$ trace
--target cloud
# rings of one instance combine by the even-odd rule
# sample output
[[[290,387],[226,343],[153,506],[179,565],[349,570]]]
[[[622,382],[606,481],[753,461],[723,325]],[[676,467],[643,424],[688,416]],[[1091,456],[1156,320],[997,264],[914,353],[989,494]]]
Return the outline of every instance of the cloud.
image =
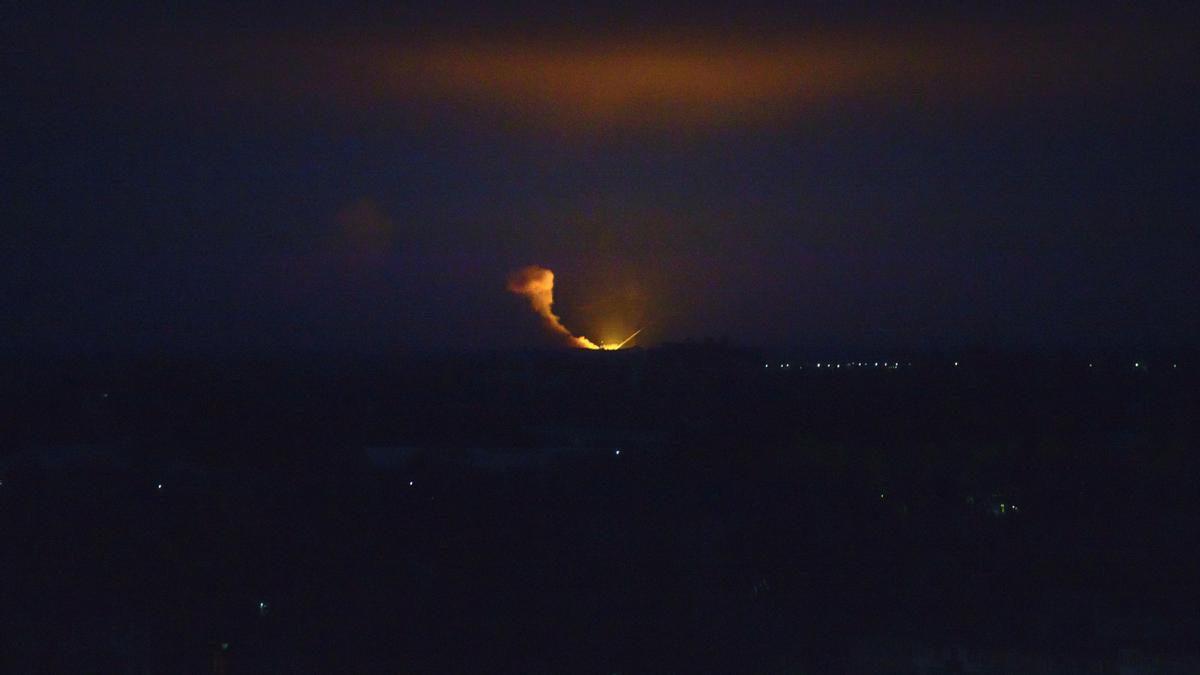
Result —
[[[689,127],[770,122],[791,118],[838,101],[853,100],[908,105],[932,105],[975,100],[1006,104],[1050,95],[1109,94],[1171,72],[1170,66],[1182,49],[1172,32],[1142,31],[1093,22],[1032,28],[941,25],[912,28],[843,30],[769,36],[676,37],[668,33],[635,37],[521,39],[499,38],[396,44],[383,41],[333,48],[303,81],[317,97],[332,96],[363,109],[432,104],[494,116],[506,123],[572,128],[668,126]]]
[[[352,252],[370,254],[387,252],[391,247],[395,231],[395,225],[373,200],[363,198],[349,204],[337,213],[336,218],[343,244]]]
[[[214,39],[177,39],[170,44],[93,45],[94,55],[73,54],[87,87],[123,105],[153,106],[162,97],[174,98],[190,111],[238,114],[248,106],[262,106],[264,120],[284,121],[288,115],[321,116],[343,123],[347,119],[445,122],[447,112],[475,125],[490,124],[565,131],[646,127],[687,129],[784,122],[844,101],[891,105],[935,106],[965,102],[1012,104],[1064,96],[1125,97],[1148,85],[1194,78],[1190,37],[1181,22],[1087,18],[1036,23],[925,23],[887,26],[857,25],[717,30],[711,27],[686,32],[663,26],[636,33],[574,34],[559,28],[533,36],[502,30],[452,37],[444,31],[368,29],[349,37],[345,31],[324,34],[310,26],[293,32]]]
[[[508,277],[507,288],[509,292],[523,296],[529,301],[532,309],[541,317],[543,324],[551,333],[559,338],[566,344],[573,347],[596,350],[601,348],[586,337],[573,335],[561,322],[560,318],[552,311],[553,302],[554,272],[538,265],[530,265],[511,272]]]

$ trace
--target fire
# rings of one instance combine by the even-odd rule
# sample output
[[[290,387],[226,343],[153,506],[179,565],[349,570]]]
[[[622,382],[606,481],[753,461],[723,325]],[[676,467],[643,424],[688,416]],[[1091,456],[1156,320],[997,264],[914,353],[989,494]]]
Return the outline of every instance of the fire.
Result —
[[[561,322],[558,316],[552,312],[554,279],[554,274],[552,270],[535,265],[531,265],[512,272],[508,278],[507,288],[510,292],[527,297],[534,311],[542,317],[543,323],[550,331],[565,338],[570,345],[579,348],[595,350],[614,350],[621,349],[639,333],[640,329],[619,343],[605,343],[597,344],[586,337],[573,335]]]
[[[603,350],[607,350],[611,351],[620,349],[640,333],[643,329],[639,329],[619,343],[614,344],[612,343],[600,343],[599,348]]]

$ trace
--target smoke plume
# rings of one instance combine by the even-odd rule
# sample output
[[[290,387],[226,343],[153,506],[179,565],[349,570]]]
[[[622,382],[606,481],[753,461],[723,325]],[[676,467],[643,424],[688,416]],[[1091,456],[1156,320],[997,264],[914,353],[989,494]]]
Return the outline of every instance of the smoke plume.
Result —
[[[572,335],[570,331],[563,326],[559,318],[552,312],[554,279],[554,273],[549,269],[535,265],[531,265],[509,273],[507,288],[510,292],[524,296],[529,300],[532,307],[542,318],[544,325],[551,331],[567,340],[571,346],[588,349],[599,349],[601,348],[586,337]]]

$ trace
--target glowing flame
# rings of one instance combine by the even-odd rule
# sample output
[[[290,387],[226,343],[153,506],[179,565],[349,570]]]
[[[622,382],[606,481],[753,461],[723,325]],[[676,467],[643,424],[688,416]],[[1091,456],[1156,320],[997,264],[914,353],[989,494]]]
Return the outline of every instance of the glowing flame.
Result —
[[[618,350],[622,348],[643,330],[639,329],[619,343],[615,344],[611,343],[602,343],[599,345],[599,349],[612,351],[613,350]]]
[[[594,350],[618,350],[640,333],[640,329],[618,344],[604,343],[598,345],[586,337],[573,335],[561,322],[558,316],[552,312],[554,279],[554,273],[549,269],[535,265],[531,265],[515,271],[509,275],[507,287],[510,292],[525,296],[530,302],[531,306],[542,318],[544,325],[552,332],[565,338],[569,344],[575,347]]]

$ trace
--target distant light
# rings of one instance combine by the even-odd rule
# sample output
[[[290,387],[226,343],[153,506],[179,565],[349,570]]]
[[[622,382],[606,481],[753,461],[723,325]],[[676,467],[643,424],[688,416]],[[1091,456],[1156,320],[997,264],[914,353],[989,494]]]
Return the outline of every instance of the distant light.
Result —
[[[159,483],[156,486],[158,490],[162,490],[163,488],[163,484]]]
[[[764,368],[768,368],[769,366],[769,364],[764,364]]]
[[[108,392],[104,392],[102,395],[102,397],[106,399],[109,398],[109,394]]]
[[[268,603],[260,601],[258,604],[258,609],[260,616],[265,616],[269,611],[269,607]]]
[[[955,361],[953,365],[956,367],[960,366],[959,365],[959,362]]]
[[[1140,362],[1135,362],[1134,367],[1136,368],[1140,367]]]
[[[620,449],[616,449],[618,450],[615,450],[615,455],[619,455],[618,456],[621,454],[621,450]]]
[[[408,484],[410,487],[414,485],[414,481],[410,480]]]
[[[885,494],[884,493],[880,493],[880,499],[884,499],[885,498]]]
[[[1092,368],[1094,364],[1090,363],[1088,365],[1089,368]]]
[[[1177,368],[1177,364],[1172,364],[1172,368]]]
[[[874,367],[878,367],[880,363],[876,362],[874,363]]]
[[[221,647],[222,651],[227,651],[229,648],[229,643],[227,642],[223,642],[222,644],[221,642]]]

